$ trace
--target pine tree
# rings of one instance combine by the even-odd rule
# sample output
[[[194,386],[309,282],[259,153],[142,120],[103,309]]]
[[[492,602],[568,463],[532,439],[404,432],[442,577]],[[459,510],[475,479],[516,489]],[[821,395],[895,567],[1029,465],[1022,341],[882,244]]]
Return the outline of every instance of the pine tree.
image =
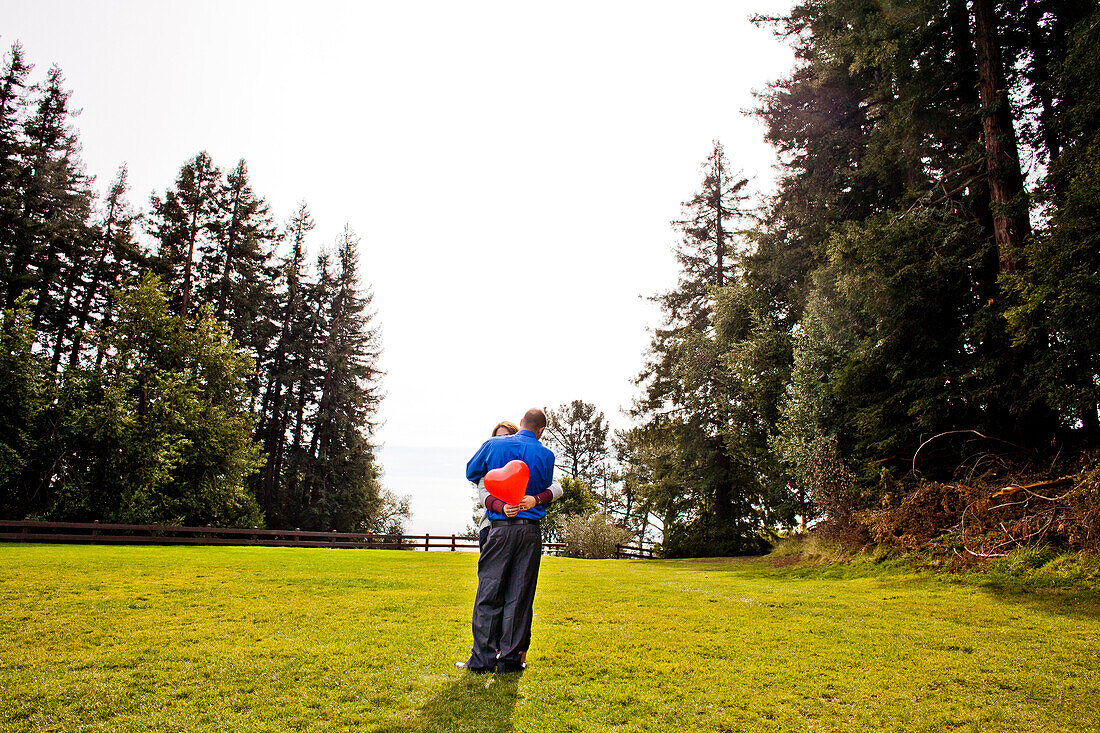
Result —
[[[681,267],[678,287],[656,298],[665,313],[665,324],[655,332],[646,367],[636,381],[646,391],[635,407],[634,414],[659,430],[652,431],[672,441],[677,458],[674,473],[665,475],[676,489],[666,505],[666,542],[671,553],[725,554],[759,550],[762,518],[754,505],[759,490],[748,466],[734,460],[727,437],[730,380],[713,322],[713,294],[728,284],[738,267],[732,244],[739,221],[749,216],[743,205],[746,180],[732,173],[721,145],[715,141],[700,191],[684,205],[685,217],[674,224],[683,232],[677,254]]]
[[[1083,85],[1060,86],[1056,72],[1083,4],[1067,0],[1016,0],[1004,3],[918,0],[886,6],[862,0],[830,0],[797,4],[789,17],[777,20],[779,32],[795,44],[799,67],[764,95],[760,114],[783,158],[784,175],[745,265],[748,291],[732,300],[732,332],[744,331],[745,313],[758,322],[753,339],[735,342],[736,393],[749,395],[742,377],[765,373],[762,364],[782,365],[788,349],[787,375],[779,368],[759,404],[778,401],[778,429],[770,438],[774,452],[796,471],[805,495],[807,472],[821,456],[834,456],[864,481],[853,486],[860,493],[885,470],[902,470],[922,439],[951,429],[973,428],[1035,449],[1050,444],[1058,424],[1047,384],[1065,380],[1066,371],[1051,379],[1050,344],[1088,339],[1083,333],[1068,339],[1065,325],[1034,318],[1052,302],[1054,280],[1068,284],[1085,264],[1077,255],[1059,259],[1042,233],[1029,238],[1028,203],[1018,149],[1060,162],[1069,139],[1058,123]],[[924,457],[924,471],[950,474],[962,458],[960,443],[947,440]],[[745,359],[754,345],[774,343],[777,360],[758,363]],[[1072,414],[1096,414],[1088,397]],[[1077,305],[1091,299],[1085,287],[1074,289]],[[1084,386],[1089,366],[1071,380]],[[732,423],[747,425],[734,406]],[[1060,264],[1059,274],[1048,279],[1052,263]],[[1018,272],[1033,267],[1046,274]]]
[[[22,182],[21,163],[24,156],[24,142],[22,138],[22,130],[26,103],[26,90],[27,78],[32,66],[26,63],[21,46],[15,42],[7,55],[3,74],[0,78],[0,284],[4,299],[2,304],[6,307],[12,307],[15,245],[21,236],[22,208],[21,186]]]
[[[213,304],[215,316],[228,322],[232,336],[253,355],[256,366],[251,384],[252,405],[253,409],[260,392],[259,378],[276,328],[272,312],[276,270],[272,263],[276,235],[266,202],[255,194],[249,181],[246,163],[243,158],[218,186],[215,195],[218,214],[211,226],[210,236],[200,247],[198,300]]]
[[[134,227],[139,218],[127,201],[127,170],[124,165],[119,170],[104,199],[95,241],[84,268],[74,269],[75,281],[73,290],[80,290],[71,296],[67,292],[66,301],[76,300],[75,322],[69,338],[70,344],[69,367],[79,364],[85,344],[85,330],[93,323],[106,324],[106,316],[111,310],[111,291],[130,278],[136,277],[145,264],[146,258],[134,236]]]
[[[369,308],[373,296],[369,290],[362,292],[358,280],[358,237],[346,226],[335,247],[338,271],[328,285],[332,300],[327,300],[321,392],[313,424],[310,452],[311,464],[307,472],[304,496],[308,498],[310,517],[315,526],[351,530],[364,526],[379,506],[379,476],[370,439],[375,425],[375,414],[381,399],[380,378],[377,362],[380,352],[378,331],[372,324],[374,314]]]
[[[555,453],[557,466],[570,478],[584,482],[593,488],[598,487],[607,471],[607,452],[608,424],[602,412],[598,412],[595,405],[578,400],[574,400],[548,411],[547,431],[548,445]]]
[[[1100,135],[1100,13],[1096,11],[1077,25],[1062,45],[1064,53],[1051,61],[1050,96],[1064,101],[1055,108],[1049,123],[1055,130],[1061,149],[1038,193],[1050,213],[1049,225],[1024,244],[1023,267],[1004,281],[1014,301],[1007,315],[1016,348],[1027,348],[1036,357],[1023,366],[1035,390],[1056,412],[1061,432],[1076,449],[1095,446],[1100,436],[1100,327],[1093,316],[1100,307],[1100,235]]]
[[[290,252],[281,264],[280,279],[283,289],[276,297],[278,332],[268,364],[264,395],[258,413],[257,437],[261,440],[266,456],[266,463],[259,477],[258,495],[271,523],[288,524],[293,513],[287,507],[285,467],[289,464],[291,433],[297,394],[300,414],[296,426],[300,431],[304,408],[305,385],[311,384],[310,360],[313,318],[308,301],[311,284],[306,280],[305,257],[308,235],[316,226],[304,201],[285,227],[284,239],[290,242]]]
[[[218,207],[217,188],[221,173],[214,165],[209,155],[204,150],[182,166],[173,189],[166,190],[163,198],[152,196],[150,202],[151,209],[148,230],[157,243],[152,263],[154,271],[161,276],[172,295],[172,301],[180,317],[186,319],[193,305],[193,292],[196,288],[197,259],[205,244],[212,236],[217,227]]]
[[[33,112],[23,124],[23,156],[20,162],[20,200],[19,223],[13,235],[8,284],[8,302],[13,305],[26,290],[34,293],[34,327],[39,333],[39,341],[48,348],[56,348],[66,325],[61,307],[66,274],[81,266],[93,233],[89,225],[93,195],[79,156],[79,143],[72,122],[75,113],[69,106],[70,92],[65,89],[61,70],[55,66],[50,69],[44,84],[36,87],[38,97]]]

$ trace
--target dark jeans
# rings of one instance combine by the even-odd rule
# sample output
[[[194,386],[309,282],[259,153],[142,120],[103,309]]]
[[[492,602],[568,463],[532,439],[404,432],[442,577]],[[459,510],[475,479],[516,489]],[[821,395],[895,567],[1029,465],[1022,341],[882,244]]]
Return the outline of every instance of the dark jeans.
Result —
[[[467,668],[474,671],[485,671],[495,667],[504,672],[520,670],[520,653],[526,650],[530,642],[532,607],[541,555],[541,531],[537,524],[518,524],[491,527],[478,563],[479,584],[472,618],[473,646]]]
[[[485,546],[488,536],[491,527],[486,527],[479,530],[478,534],[479,548],[479,552],[483,554],[485,551]]]

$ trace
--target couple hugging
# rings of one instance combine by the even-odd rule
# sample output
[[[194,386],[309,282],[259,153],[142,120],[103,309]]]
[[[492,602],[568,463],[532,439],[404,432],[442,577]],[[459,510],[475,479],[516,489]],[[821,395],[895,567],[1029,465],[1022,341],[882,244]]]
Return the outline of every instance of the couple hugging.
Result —
[[[505,673],[521,671],[525,666],[526,652],[530,644],[532,609],[542,548],[540,521],[546,514],[545,506],[561,495],[562,489],[553,479],[555,455],[539,441],[548,422],[542,409],[527,410],[518,427],[509,422],[501,422],[467,464],[466,478],[478,485],[480,506],[486,507],[479,534],[478,588],[474,604],[472,625],[473,645],[469,660],[456,665],[473,673]],[[527,464],[529,475],[526,494],[519,504],[509,504],[485,491],[483,478],[491,470],[502,468],[512,460],[520,460]]]

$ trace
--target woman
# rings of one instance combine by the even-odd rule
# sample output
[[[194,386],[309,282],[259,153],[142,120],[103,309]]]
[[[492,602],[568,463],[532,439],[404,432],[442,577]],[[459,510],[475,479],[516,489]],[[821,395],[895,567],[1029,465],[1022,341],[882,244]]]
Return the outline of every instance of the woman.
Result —
[[[479,551],[484,551],[484,547],[490,528],[490,521],[487,517],[486,507],[485,503],[489,495],[481,483],[474,486],[477,490],[477,502],[475,506],[473,518],[477,521],[479,545]],[[493,429],[490,437],[500,437],[517,434],[519,427],[509,421],[501,421]]]

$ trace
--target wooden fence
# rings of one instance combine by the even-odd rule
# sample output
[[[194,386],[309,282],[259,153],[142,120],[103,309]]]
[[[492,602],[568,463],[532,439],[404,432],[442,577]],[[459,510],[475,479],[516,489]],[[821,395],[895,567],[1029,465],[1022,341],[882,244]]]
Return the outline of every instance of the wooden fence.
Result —
[[[149,525],[0,520],[0,541],[52,543],[194,545],[250,545],[263,546],[361,548],[438,551],[474,550],[478,548],[477,537],[460,535],[349,533],[298,530],[287,530]],[[654,559],[657,555],[653,544],[647,542],[634,545],[618,545],[614,557],[621,559]],[[564,550],[564,542],[543,542],[543,555],[561,555]]]
[[[393,549],[408,550],[469,550],[478,548],[477,537],[455,535],[350,533],[296,530],[277,530],[250,528],[191,527],[183,526],[116,524],[0,520],[0,541],[55,543],[118,544],[235,545]],[[559,555],[564,547],[563,543],[543,542],[543,554]]]
[[[636,545],[617,545],[614,557],[617,559],[653,559],[658,557],[656,548],[653,543],[643,542]]]

